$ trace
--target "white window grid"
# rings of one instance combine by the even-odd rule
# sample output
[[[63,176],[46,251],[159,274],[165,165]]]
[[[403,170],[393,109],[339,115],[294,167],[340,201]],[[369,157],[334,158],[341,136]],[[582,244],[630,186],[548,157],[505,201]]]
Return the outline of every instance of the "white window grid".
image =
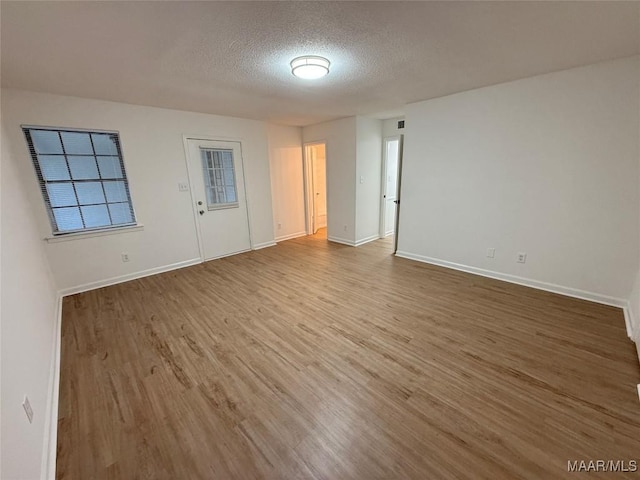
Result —
[[[205,187],[208,207],[209,210],[224,208],[231,208],[239,206],[237,192],[236,176],[232,149],[201,148],[201,154]]]

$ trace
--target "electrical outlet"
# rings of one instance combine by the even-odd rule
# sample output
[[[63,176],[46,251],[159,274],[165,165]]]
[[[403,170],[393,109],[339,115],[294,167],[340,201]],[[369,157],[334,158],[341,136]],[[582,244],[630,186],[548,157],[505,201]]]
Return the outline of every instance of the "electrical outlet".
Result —
[[[517,262],[520,263],[525,263],[526,261],[527,254],[523,252],[521,252],[517,254]]]
[[[364,182],[364,176],[360,176],[360,184],[363,184]]]
[[[189,190],[189,185],[190,184],[181,182],[182,183],[178,183],[178,187],[180,192],[188,192]]]
[[[282,228],[282,224],[280,223],[278,223],[277,226],[278,229],[281,229]]]
[[[121,254],[122,260],[122,262],[129,262],[129,254],[127,253],[123,253]]]
[[[30,404],[30,402],[27,396],[25,394],[24,399],[22,405],[24,409],[28,419],[29,423],[32,423],[34,414],[33,410]]]
[[[344,225],[344,230],[346,233],[347,229],[347,225]]]
[[[495,256],[495,248],[488,248],[487,251],[487,255],[485,255],[489,258],[494,258]]]

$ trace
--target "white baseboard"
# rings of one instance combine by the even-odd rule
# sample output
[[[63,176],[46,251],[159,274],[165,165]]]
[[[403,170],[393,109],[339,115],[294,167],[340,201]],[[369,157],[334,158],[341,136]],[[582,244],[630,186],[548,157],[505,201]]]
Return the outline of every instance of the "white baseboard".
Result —
[[[265,242],[253,245],[252,248],[252,250],[257,250],[273,246],[276,246],[276,242],[274,241],[268,241],[270,242]]]
[[[328,241],[342,244],[350,246],[356,246],[355,242],[352,240],[340,238],[341,237],[328,236]]]
[[[191,266],[202,263],[200,257],[188,260],[132,273],[94,282],[92,282],[60,290],[59,293],[62,297],[121,283],[149,276],[174,270]],[[271,241],[253,245],[252,250],[257,250],[277,245],[275,241]],[[234,252],[232,255],[245,252]],[[206,260],[215,260],[218,258]]]
[[[632,341],[636,342],[635,343],[638,356],[638,360],[640,361],[640,330],[636,330],[640,325],[640,323],[636,323],[639,319],[635,318],[629,301],[627,305],[623,310],[625,315],[625,322],[627,326],[627,332]]]
[[[71,295],[124,282],[144,277],[191,266],[201,263],[203,262],[200,258],[195,258],[189,260],[141,271],[107,279],[76,286],[61,290],[59,293],[62,297]]]
[[[357,247],[378,239],[380,238],[379,233],[356,241],[345,239],[339,237],[329,236],[328,239],[329,241],[346,245]]]
[[[379,234],[376,234],[357,241],[355,242],[355,246],[357,247],[363,245],[372,241],[380,239]]]
[[[57,444],[58,410],[60,375],[61,334],[62,320],[62,311],[63,297],[59,294],[57,304],[57,308],[52,346],[48,391],[47,406],[45,416],[45,422],[42,459],[41,464],[41,480],[55,480],[56,472]]]
[[[288,240],[304,236],[307,236],[306,231],[301,231],[303,232],[299,232],[282,236],[274,238],[277,243]]]
[[[640,362],[640,331],[636,331],[633,326],[638,327],[639,324],[635,323],[637,319],[634,316],[631,306],[630,302],[627,302],[627,306],[623,309],[625,317],[625,322],[627,329],[627,333],[629,337],[635,344],[639,362]],[[640,394],[640,384],[639,386],[639,396]]]
[[[621,308],[627,307],[627,300],[554,284],[516,276],[465,265],[402,251],[397,251],[396,256],[425,263],[436,265],[478,275],[521,285],[533,288],[563,295]]]
[[[629,338],[635,341],[636,339],[634,329],[633,327],[635,323],[632,311],[628,300],[627,303],[623,308],[625,323],[627,334]]]

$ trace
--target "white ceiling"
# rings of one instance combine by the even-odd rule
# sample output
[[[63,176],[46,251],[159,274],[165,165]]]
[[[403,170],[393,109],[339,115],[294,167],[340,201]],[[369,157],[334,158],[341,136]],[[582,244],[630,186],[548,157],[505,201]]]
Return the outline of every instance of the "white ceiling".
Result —
[[[640,53],[640,2],[322,2],[21,2],[1,1],[1,60],[2,86],[108,100],[273,121],[291,125],[305,125],[356,114],[390,116],[406,104],[492,84]],[[293,57],[304,54],[324,55],[333,62],[330,75],[314,83],[292,77],[288,64]]]

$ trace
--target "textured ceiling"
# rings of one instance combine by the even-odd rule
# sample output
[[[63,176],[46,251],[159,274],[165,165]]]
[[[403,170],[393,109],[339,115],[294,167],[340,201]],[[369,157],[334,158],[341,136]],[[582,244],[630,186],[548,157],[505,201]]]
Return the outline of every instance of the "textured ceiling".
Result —
[[[392,115],[413,102],[525,77],[640,53],[640,2],[170,2],[1,2],[1,64],[2,86],[138,104],[266,120],[284,124],[303,125],[358,114]],[[292,76],[287,63],[301,54],[324,55],[333,62],[330,75],[318,81],[303,81]]]

